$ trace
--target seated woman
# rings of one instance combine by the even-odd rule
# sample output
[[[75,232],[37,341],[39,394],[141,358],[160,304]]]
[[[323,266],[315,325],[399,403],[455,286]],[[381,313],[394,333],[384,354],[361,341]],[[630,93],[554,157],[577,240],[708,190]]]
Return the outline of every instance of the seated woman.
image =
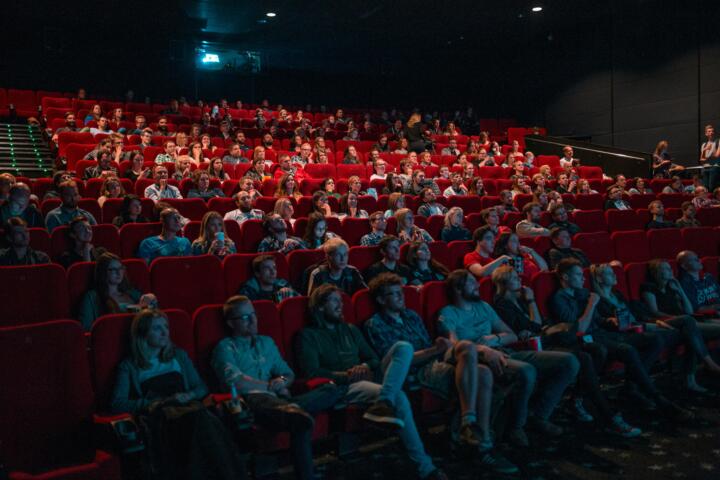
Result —
[[[95,261],[107,250],[102,247],[94,247],[92,243],[93,235],[92,227],[88,220],[83,216],[78,216],[69,223],[69,227],[67,234],[69,249],[60,255],[57,261],[67,269],[74,263]]]
[[[349,192],[341,197],[339,204],[338,216],[342,218],[368,218],[368,214],[367,211],[357,208],[358,202],[358,195],[352,192]]]
[[[497,240],[494,248],[493,257],[498,258],[505,255],[511,258],[514,267],[525,284],[529,284],[532,277],[535,273],[548,270],[548,266],[546,262],[534,249],[520,244],[519,237],[514,233],[503,233]]]
[[[100,195],[97,201],[99,206],[102,208],[103,205],[108,198],[123,198],[126,194],[123,186],[119,179],[114,176],[110,176],[112,177],[108,177],[104,180],[100,190]]]
[[[440,281],[445,280],[449,272],[445,266],[432,258],[432,253],[427,243],[423,242],[412,242],[409,247],[406,256],[406,265],[410,267],[412,280],[408,284],[415,285],[422,285],[430,281]]]
[[[377,191],[373,188],[368,188],[367,191],[362,190],[362,182],[359,176],[353,175],[348,178],[348,192],[353,193],[358,196],[367,195],[371,195],[377,199]]]
[[[141,200],[137,195],[129,194],[123,198],[123,202],[117,216],[112,221],[113,225],[119,228],[124,225],[130,223],[147,223],[149,220],[142,215],[142,205]]]
[[[200,198],[207,201],[211,198],[220,197],[225,197],[224,192],[219,188],[210,188],[210,176],[207,171],[198,169],[193,174],[193,176],[195,187],[189,190],[187,198]]]
[[[239,452],[232,438],[219,419],[208,411],[200,401],[209,393],[186,352],[174,346],[170,339],[168,316],[158,310],[143,310],[133,318],[130,330],[130,355],[118,367],[117,378],[111,401],[112,411],[142,417],[152,441],[146,441],[149,457],[161,478],[184,478],[191,479],[214,478],[226,480],[245,478],[244,466],[239,456]]]
[[[177,157],[175,161],[175,171],[172,176],[172,178],[179,182],[186,178],[192,178],[192,162],[189,156],[185,155],[182,155]]]
[[[705,344],[705,340],[714,340],[720,338],[720,325],[713,322],[697,322],[692,315],[694,310],[692,304],[678,281],[674,276],[671,266],[664,260],[656,259],[649,262],[648,267],[648,281],[640,286],[640,294],[644,305],[647,309],[649,314],[647,321],[653,322],[659,327],[670,330],[681,338],[675,340],[681,340],[687,351],[685,361],[686,385],[689,390],[697,392],[706,392],[705,388],[697,384],[695,377],[696,361],[698,357],[702,359],[707,371],[715,375],[720,374],[720,367],[710,355]]]
[[[294,226],[295,219],[293,218],[294,212],[294,208],[291,200],[285,197],[284,197],[277,200],[274,206],[273,213],[278,215],[284,220]]]
[[[328,147],[323,136],[316,136],[313,151],[313,152],[318,159],[321,154],[327,155],[332,153],[332,149]]]
[[[669,143],[665,140],[661,140],[657,145],[652,156],[652,166],[653,176],[656,178],[670,178],[670,176],[680,171],[685,170],[683,166],[673,163],[672,158],[668,151],[669,147]]]
[[[532,202],[538,203],[541,208],[541,211],[549,211],[549,197],[547,192],[541,191],[534,191],[533,194]]]
[[[336,186],[335,182],[333,178],[327,177],[329,178],[324,179],[320,185],[320,190],[325,193],[327,197],[333,197],[339,200],[341,196],[336,190]]]
[[[143,153],[137,152],[132,154],[131,161],[131,168],[125,171],[123,177],[129,179],[133,182],[137,181],[140,178],[149,178],[151,175],[151,168],[144,168],[144,158]]]
[[[327,230],[327,223],[323,214],[317,212],[313,212],[308,217],[308,221],[303,239],[304,244],[306,249],[314,249],[321,248],[324,243],[329,239],[337,237],[337,235]]]
[[[646,182],[644,178],[638,176],[635,180],[635,186],[629,189],[628,192],[629,195],[644,194],[651,194],[654,192],[650,188],[646,186]]]
[[[444,223],[444,227],[441,232],[441,240],[448,242],[456,240],[470,240],[472,236],[471,232],[466,228],[464,226],[464,213],[461,207],[451,207],[445,215]]]
[[[469,184],[468,195],[485,196],[488,194],[484,187],[484,183],[482,178],[478,176],[471,179]]]
[[[344,157],[342,163],[345,164],[362,164],[360,158],[356,149],[354,145],[350,145],[346,147],[344,153]]]
[[[408,153],[408,142],[407,138],[403,137],[399,139],[397,147],[395,149],[392,153],[396,154],[400,154],[407,155]]]
[[[162,225],[162,229],[160,235],[145,238],[140,244],[138,251],[138,257],[143,259],[149,264],[156,258],[170,256],[190,256],[192,252],[190,241],[186,238],[178,236],[182,229],[183,225],[183,218],[176,209],[166,207],[159,213],[159,219]]]
[[[385,185],[382,191],[383,194],[387,194],[391,195],[394,193],[402,193],[404,189],[404,184],[402,178],[398,175],[394,173],[387,173],[385,180]]]
[[[386,180],[388,175],[386,172],[387,164],[385,160],[380,158],[373,162],[373,173],[370,178],[370,180]]]
[[[217,178],[222,182],[230,179],[230,175],[225,172],[223,163],[221,157],[214,157],[210,162],[207,167],[207,171],[211,179],[212,178]]]
[[[78,319],[85,330],[89,331],[96,319],[105,314],[135,312],[147,308],[154,309],[158,308],[157,299],[153,294],[143,294],[131,285],[126,275],[126,271],[119,257],[108,252],[103,254],[97,259],[94,276],[94,287],[86,292],[81,301],[78,312]]]
[[[526,341],[536,336],[541,338],[542,350],[571,352],[580,362],[577,385],[573,394],[574,414],[580,422],[591,422],[595,419],[584,407],[583,401],[587,399],[591,401],[607,431],[628,438],[638,437],[643,431],[627,424],[620,413],[613,411],[601,389],[597,372],[603,369],[606,358],[599,352],[585,351],[582,344],[577,341],[573,334],[569,335],[563,332],[554,332],[544,327],[545,322],[536,304],[533,289],[523,285],[518,274],[512,266],[502,265],[493,272],[492,280],[496,290],[493,306],[500,317],[517,335],[520,341]]]
[[[328,195],[323,191],[319,190],[314,193],[312,197],[312,212],[317,212],[325,216],[332,216],[332,211],[330,206],[328,203]]]
[[[235,243],[227,237],[222,216],[217,211],[211,211],[204,214],[201,224],[200,233],[197,239],[193,241],[191,246],[193,255],[211,254],[221,258],[231,254],[237,253]]]
[[[546,181],[550,181],[555,180],[555,178],[552,174],[551,171],[552,173],[551,167],[548,165],[541,165],[539,169],[539,173],[544,177]]]
[[[295,198],[296,200],[303,196],[295,181],[295,177],[292,173],[288,173],[281,176],[278,182],[274,197],[278,198],[283,197],[288,197]]]
[[[597,194],[598,192],[590,187],[590,182],[586,179],[581,179],[577,181],[576,189],[575,194]]]
[[[218,147],[213,144],[211,138],[209,134],[203,134],[200,138],[200,142],[203,150],[208,150],[213,153],[217,150]]]
[[[204,157],[202,144],[199,142],[193,142],[190,146],[188,150],[188,154],[190,157],[192,162],[198,165],[204,164],[210,160],[206,157]]]
[[[514,178],[511,191],[513,199],[517,194],[532,194],[532,190],[530,186],[526,182],[526,177],[516,177]]]
[[[394,216],[397,211],[405,208],[405,200],[403,194],[400,192],[394,192],[389,195],[387,204],[388,208],[384,213],[384,216],[387,218]]]
[[[397,224],[397,235],[401,243],[405,243],[418,241],[423,242],[430,242],[434,241],[431,235],[425,230],[416,226],[414,223],[414,214],[409,208],[401,208],[394,214]]]

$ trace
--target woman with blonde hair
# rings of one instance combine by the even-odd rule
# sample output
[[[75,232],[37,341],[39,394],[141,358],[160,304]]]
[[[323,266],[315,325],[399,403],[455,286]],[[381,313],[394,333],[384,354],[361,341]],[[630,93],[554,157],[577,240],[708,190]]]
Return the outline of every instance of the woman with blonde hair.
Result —
[[[234,242],[228,238],[224,225],[223,217],[217,211],[211,211],[204,214],[201,224],[200,232],[198,238],[194,240],[191,247],[193,255],[197,255],[212,254],[218,257],[222,258],[230,254],[236,253],[236,248]]]
[[[397,235],[401,243],[405,243],[418,241],[423,242],[430,242],[434,241],[431,235],[425,230],[419,227],[414,224],[414,214],[409,208],[402,208],[394,213],[397,224]]]
[[[292,224],[294,224],[295,220],[293,217],[294,213],[294,208],[292,202],[289,198],[285,197],[280,197],[276,202],[274,206],[273,213],[281,216],[283,220],[288,221]]]
[[[408,120],[407,123],[403,128],[403,135],[408,141],[409,146],[408,151],[423,152],[426,148],[426,142],[423,133],[423,126],[421,122],[421,115],[418,113],[413,113]]]
[[[464,213],[461,207],[456,206],[449,209],[445,215],[444,222],[444,227],[441,232],[441,240],[448,242],[456,240],[470,240],[472,236],[470,231],[464,226]]]
[[[670,176],[680,171],[685,170],[683,166],[673,163],[671,156],[668,151],[669,144],[667,140],[661,140],[656,146],[652,156],[652,166],[653,176],[657,178],[670,178]]]
[[[153,460],[153,469],[159,478],[178,478],[193,479],[213,478],[225,480],[245,478],[244,466],[234,442],[218,417],[211,414],[202,403],[202,399],[207,396],[208,390],[185,351],[174,346],[170,338],[169,320],[166,314],[158,310],[148,309],[137,314],[133,320],[130,329],[130,356],[120,363],[111,402],[112,412],[129,413],[142,418],[141,423],[146,426],[148,456]]]

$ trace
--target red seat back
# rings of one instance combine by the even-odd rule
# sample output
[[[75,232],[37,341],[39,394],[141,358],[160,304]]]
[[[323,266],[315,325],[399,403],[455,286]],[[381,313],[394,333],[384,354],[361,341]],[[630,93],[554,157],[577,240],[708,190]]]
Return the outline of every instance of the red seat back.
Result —
[[[674,259],[677,254],[683,249],[683,243],[680,229],[674,228],[668,229],[652,229],[647,231],[646,234],[651,258],[657,258]]]
[[[573,220],[580,228],[583,233],[602,232],[607,232],[607,224],[602,210],[598,209],[594,210],[575,210],[573,213]]]
[[[270,254],[258,253],[246,253],[230,255],[224,259],[222,263],[226,292],[226,296],[229,297],[236,294],[241,286],[251,278],[253,277],[252,262],[258,255],[270,255],[274,257],[276,265],[278,278],[288,278],[288,267],[286,259],[284,255],[278,252],[268,253]]]
[[[637,230],[644,230],[645,226],[634,210],[620,210],[612,209],[605,212],[607,224],[610,232]]]
[[[531,280],[532,289],[534,291],[538,307],[542,315],[546,317],[550,315],[549,302],[550,299],[557,289],[559,284],[555,272],[543,271],[535,274]]]
[[[681,229],[681,233],[683,242],[683,249],[691,250],[701,257],[714,256],[720,254],[720,235],[716,230],[711,227],[699,227],[697,228],[685,228]]]
[[[650,260],[650,253],[646,236],[644,231],[640,230],[633,230],[629,231],[619,231],[611,234],[611,239],[613,244],[613,248],[615,253],[614,258],[624,263],[631,262],[642,262]]]
[[[0,302],[3,306],[3,310],[0,316],[0,326],[7,326],[42,322],[55,319],[68,318],[69,312],[67,283],[65,277],[65,270],[58,264],[45,264],[43,265],[4,267],[0,268]]]
[[[225,299],[225,289],[220,260],[211,254],[191,257],[161,257],[154,260],[150,267],[150,275],[152,290],[157,296],[159,304],[164,308],[181,308],[190,314],[201,305],[209,303],[222,303]]]
[[[599,232],[587,233],[583,232],[575,235],[573,241],[573,246],[583,251],[591,263],[606,263],[611,261],[614,257],[614,253],[609,233],[604,232]]]
[[[325,254],[322,249],[307,250],[302,249],[300,250],[294,250],[287,255],[287,261],[289,273],[289,280],[295,288],[301,288],[303,281],[303,276],[306,270],[311,266],[322,262],[325,258]],[[300,293],[306,293],[307,292],[300,291]]]
[[[133,223],[124,225],[119,229],[120,247],[120,253],[123,258],[132,258],[137,256],[137,251],[140,244],[144,239],[152,236],[159,235],[161,231],[161,223]]]

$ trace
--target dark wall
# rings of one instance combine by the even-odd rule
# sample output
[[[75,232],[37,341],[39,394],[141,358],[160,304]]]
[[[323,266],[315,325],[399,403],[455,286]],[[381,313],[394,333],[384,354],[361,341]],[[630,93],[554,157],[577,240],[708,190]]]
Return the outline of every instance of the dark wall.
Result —
[[[671,153],[679,163],[693,165],[697,163],[698,144],[704,124],[720,121],[720,45],[717,32],[720,19],[718,5],[705,1],[650,3],[614,2],[609,16],[596,24],[577,25],[558,32],[556,40],[547,47],[550,69],[544,121],[551,132],[558,135],[592,136],[593,142],[643,151],[652,151],[659,140],[669,140]]]

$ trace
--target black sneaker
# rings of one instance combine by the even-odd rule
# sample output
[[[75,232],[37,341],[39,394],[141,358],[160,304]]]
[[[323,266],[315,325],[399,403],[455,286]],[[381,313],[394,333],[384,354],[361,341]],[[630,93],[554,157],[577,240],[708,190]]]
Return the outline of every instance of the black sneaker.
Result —
[[[314,427],[314,419],[310,414],[295,404],[288,404],[277,408],[282,413],[283,419],[281,420],[281,424],[286,425],[290,432],[298,432],[310,430]]]
[[[502,474],[515,474],[519,472],[519,468],[511,462],[499,452],[496,450],[487,450],[487,451],[479,453],[479,461],[481,466],[486,468],[495,473]]]
[[[367,409],[363,416],[364,419],[387,427],[402,429],[405,425],[403,421],[399,418],[396,415],[395,409],[386,401],[377,401]]]

